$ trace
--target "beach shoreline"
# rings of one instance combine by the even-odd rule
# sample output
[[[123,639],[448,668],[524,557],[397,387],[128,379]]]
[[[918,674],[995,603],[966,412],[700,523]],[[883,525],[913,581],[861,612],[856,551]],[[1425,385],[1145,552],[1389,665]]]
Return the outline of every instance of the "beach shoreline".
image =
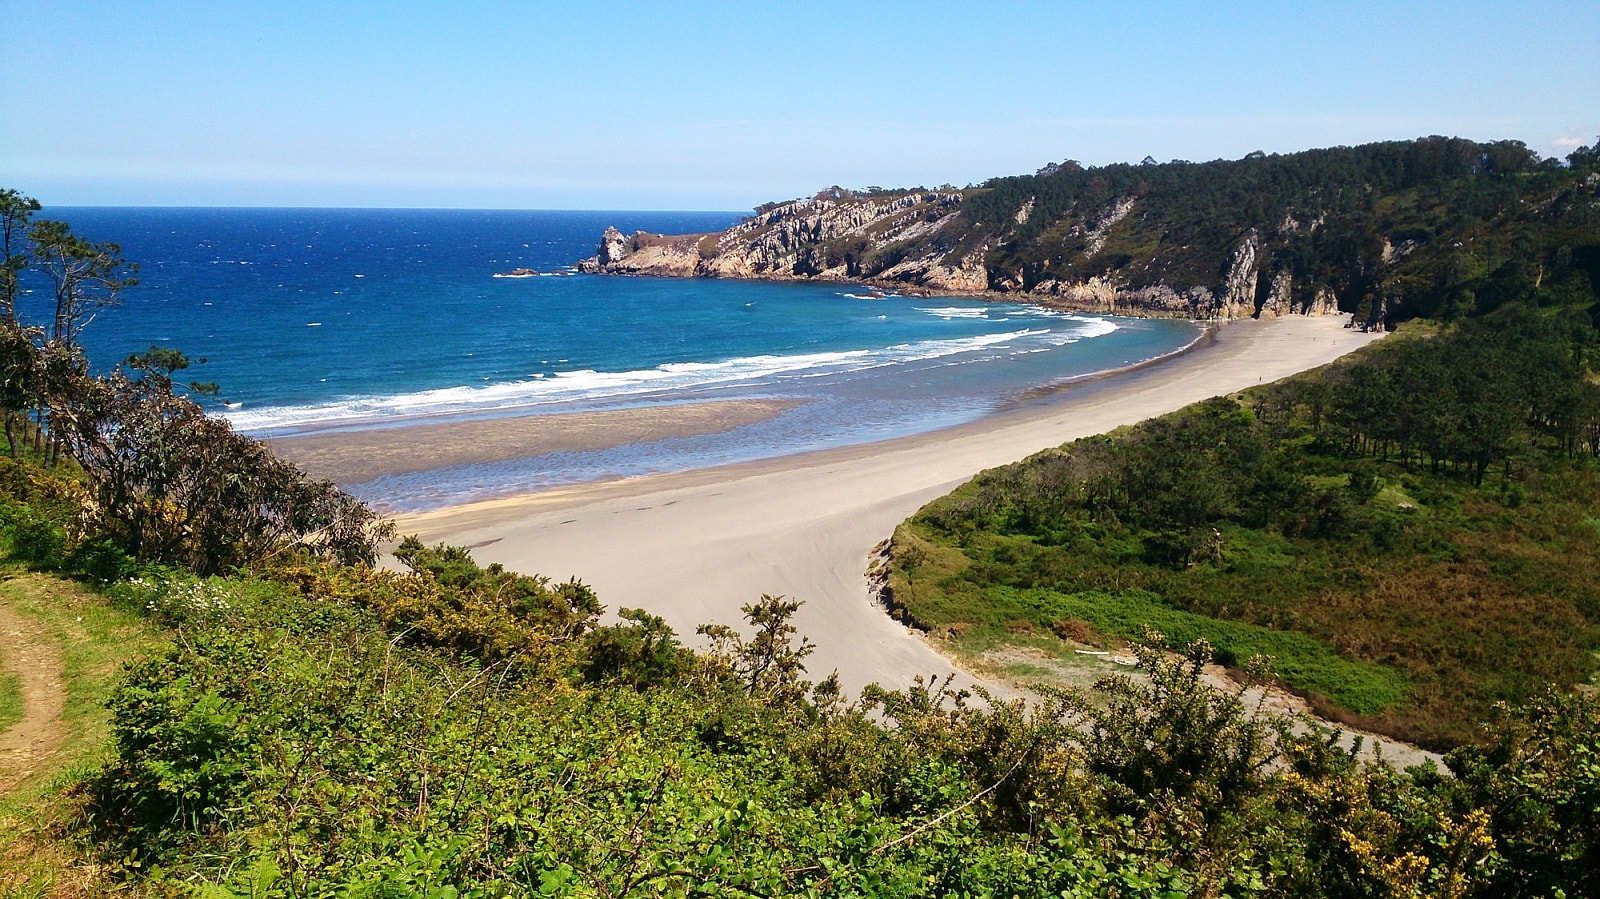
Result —
[[[699,623],[740,623],[742,606],[764,594],[785,595],[805,602],[794,623],[817,647],[807,666],[816,679],[835,671],[849,693],[874,682],[899,689],[922,677],[950,674],[956,667],[920,636],[891,619],[869,594],[866,575],[870,551],[918,508],[985,470],[1069,441],[1130,425],[1201,400],[1265,383],[1328,363],[1376,337],[1348,327],[1344,315],[1229,322],[1191,348],[1160,363],[1067,387],[972,423],[919,435],[713,468],[591,483],[465,504],[396,518],[400,534],[470,547],[479,561],[560,580],[575,577],[591,585],[609,610],[636,606],[662,616],[681,635],[692,635]]]
[[[982,430],[1027,414],[1027,410],[1048,403],[1069,392],[1084,396],[1097,385],[1168,364],[1187,355],[1216,344],[1223,322],[1205,321],[1192,340],[1169,353],[1115,368],[1075,375],[1025,390],[1001,402],[995,411],[965,423],[892,438],[781,454],[743,461],[635,476],[614,476],[451,503],[435,508],[394,512],[396,522],[432,528],[456,519],[470,519],[475,526],[518,515],[521,510],[579,505],[601,497],[635,491],[646,483],[657,488],[686,487],[790,468],[798,464],[853,459],[890,447],[907,447]],[[638,408],[504,417],[481,422],[495,428],[497,422],[522,423],[566,419],[578,430],[588,431],[603,418],[645,415]],[[388,429],[397,442],[412,434],[421,438],[424,453],[436,452],[435,441],[454,426],[441,423],[433,434],[412,424]],[[314,435],[328,441],[325,448],[342,452],[366,449],[365,430]],[[675,406],[682,408],[738,403],[772,409],[771,418],[799,403],[793,400],[692,401]],[[644,423],[647,441],[683,436],[691,432],[651,431],[655,424]],[[421,465],[386,469],[385,475],[429,470]],[[296,436],[271,440],[276,451],[279,443],[298,444],[307,438]],[[628,442],[619,440],[604,445],[613,446]],[[298,460],[292,452],[285,457]]]

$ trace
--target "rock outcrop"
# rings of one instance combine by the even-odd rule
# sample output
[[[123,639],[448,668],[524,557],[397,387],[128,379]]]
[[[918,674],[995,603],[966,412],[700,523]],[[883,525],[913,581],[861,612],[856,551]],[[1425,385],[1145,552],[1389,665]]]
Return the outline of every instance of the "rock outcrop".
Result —
[[[609,227],[602,236],[595,256],[578,264],[583,272],[655,276],[837,281],[962,294],[1004,294],[1066,308],[1122,314],[1218,319],[1339,312],[1333,293],[1323,286],[1295,293],[1296,284],[1289,271],[1263,271],[1264,247],[1260,234],[1253,228],[1233,246],[1222,278],[1215,284],[1132,284],[1115,270],[1071,280],[1047,278],[1028,285],[1025,273],[996,273],[987,263],[997,238],[973,241],[971,224],[962,214],[964,191],[913,191],[859,195],[835,186],[811,198],[764,206],[757,214],[720,233],[665,235],[637,232],[629,236]],[[1114,229],[1138,209],[1139,198],[1125,195],[1063,230],[1081,258],[1091,261],[1105,251]],[[1036,211],[1031,198],[1007,217],[1009,227],[1025,227]],[[1271,229],[1272,234],[1292,233],[1302,227],[1290,216]]]
[[[838,281],[951,293],[1004,295],[1071,308],[1208,319],[1357,312],[1365,322],[1384,318],[1407,286],[1407,267],[1437,266],[1430,256],[1441,237],[1432,219],[1375,219],[1369,214],[1384,194],[1412,191],[1424,178],[1476,178],[1483,148],[1453,139],[1431,138],[1411,144],[1381,144],[1276,158],[1258,154],[1234,162],[1147,164],[1086,169],[1071,161],[1045,167],[1033,176],[997,178],[976,187],[902,190],[828,188],[807,199],[763,205],[751,217],[718,234],[663,235],[607,229],[582,271],[641,275]],[[1396,209],[1424,208],[1410,195]]]
[[[777,205],[719,234],[664,236],[639,232],[626,238],[613,228],[606,231],[596,256],[579,264],[582,271],[648,275],[855,281],[868,277],[912,282],[954,290],[984,290],[988,286],[980,255],[952,263],[941,252],[887,261],[886,252],[932,236],[949,221],[962,200],[958,192],[928,191],[861,198],[835,187],[814,198]]]

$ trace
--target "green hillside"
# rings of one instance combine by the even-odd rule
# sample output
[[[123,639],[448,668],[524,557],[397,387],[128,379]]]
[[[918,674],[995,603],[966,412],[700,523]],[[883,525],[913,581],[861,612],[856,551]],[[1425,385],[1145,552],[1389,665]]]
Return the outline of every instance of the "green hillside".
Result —
[[[1507,304],[1579,303],[1600,274],[1600,166],[1595,148],[1580,148],[1564,160],[1543,159],[1517,141],[1482,143],[1456,138],[1426,138],[1195,163],[1182,161],[1085,167],[1069,160],[1028,175],[997,178],[965,189],[828,189],[808,199],[762,205],[753,217],[720,234],[670,237],[609,232],[587,270],[666,275],[850,280],[958,291],[990,290],[1078,308],[1206,318],[1338,309],[1385,327],[1415,318],[1451,320],[1485,314]]]
[[[1254,655],[1271,656],[1279,678],[1325,714],[1439,748],[1470,740],[1498,701],[1523,701],[1550,683],[1566,688],[1592,681],[1600,645],[1600,392],[1592,370],[1595,330],[1569,315],[1551,318],[1519,307],[1436,334],[1411,327],[1327,369],[1206,403],[1103,437],[1085,439],[987,473],[918,513],[896,536],[892,599],[908,618],[973,653],[1014,641],[1070,655],[1070,647],[1137,638],[1149,627],[1183,641],[1206,638],[1224,664],[1238,666]]]

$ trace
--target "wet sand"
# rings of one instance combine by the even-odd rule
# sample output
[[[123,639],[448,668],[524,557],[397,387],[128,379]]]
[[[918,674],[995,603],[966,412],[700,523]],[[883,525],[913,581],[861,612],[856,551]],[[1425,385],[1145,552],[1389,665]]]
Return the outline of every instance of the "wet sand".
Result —
[[[270,439],[273,450],[315,477],[347,485],[367,482],[386,475],[406,474],[470,464],[485,464],[539,456],[547,453],[593,451],[669,438],[715,434],[771,419],[797,404],[789,400],[741,399],[658,405],[628,409],[504,417],[318,433]]]

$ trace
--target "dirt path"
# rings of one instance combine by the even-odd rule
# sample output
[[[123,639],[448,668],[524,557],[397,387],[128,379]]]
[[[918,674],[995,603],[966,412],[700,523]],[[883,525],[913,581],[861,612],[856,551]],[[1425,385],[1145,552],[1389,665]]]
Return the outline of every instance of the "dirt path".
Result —
[[[34,618],[18,613],[4,595],[0,593],[0,664],[19,675],[24,711],[22,719],[0,735],[0,796],[7,795],[60,749],[66,736],[62,718],[66,695],[62,677],[62,662],[55,641],[47,628]]]

